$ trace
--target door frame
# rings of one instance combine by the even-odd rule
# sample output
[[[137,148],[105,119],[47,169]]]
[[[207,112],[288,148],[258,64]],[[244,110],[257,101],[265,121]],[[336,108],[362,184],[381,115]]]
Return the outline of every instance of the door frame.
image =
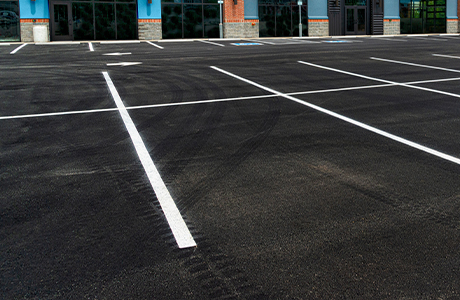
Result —
[[[54,41],[72,41],[73,39],[73,25],[72,6],[72,2],[58,1],[50,1],[50,30],[51,40]],[[57,27],[56,22],[55,24],[54,11],[55,5],[65,5],[67,6],[68,18],[68,25],[69,35],[56,35],[55,31]]]
[[[344,9],[345,35],[366,35],[369,25],[368,11],[367,6],[359,6],[353,5],[355,6],[345,6]],[[358,24],[358,10],[364,10],[365,22],[364,31],[359,31]],[[349,9],[353,10],[354,22],[354,26],[353,31],[348,31],[348,10],[351,10]]]

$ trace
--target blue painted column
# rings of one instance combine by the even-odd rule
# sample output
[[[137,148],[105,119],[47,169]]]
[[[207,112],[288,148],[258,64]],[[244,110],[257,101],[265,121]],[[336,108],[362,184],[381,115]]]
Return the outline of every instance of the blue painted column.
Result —
[[[20,12],[20,20],[21,42],[33,42],[33,26],[43,25],[47,27],[48,35],[48,41],[49,39],[49,21],[50,17],[49,10],[48,0],[38,0],[34,1],[28,0],[19,0]]]
[[[329,34],[328,6],[327,0],[308,0],[308,36],[328,36]]]
[[[151,0],[152,3],[149,3],[149,0],[138,0],[137,4],[138,10],[138,35],[140,40],[158,40],[162,38],[161,10],[161,0]]]
[[[400,33],[400,24],[399,0],[384,0],[384,35],[399,35]]]
[[[458,33],[459,31],[459,25],[457,11],[458,5],[457,0],[447,0],[446,3],[446,33]]]

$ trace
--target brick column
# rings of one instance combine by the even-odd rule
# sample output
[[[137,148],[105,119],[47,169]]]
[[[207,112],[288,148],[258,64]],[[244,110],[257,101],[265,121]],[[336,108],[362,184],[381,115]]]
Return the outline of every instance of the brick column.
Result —
[[[447,19],[446,22],[446,33],[458,33],[458,19]]]
[[[235,5],[233,0],[224,0],[223,9],[223,38],[259,38],[259,20],[255,19],[245,19],[244,10],[244,0],[237,0],[237,4]]]
[[[384,35],[399,35],[400,33],[400,19],[384,19],[383,29]]]
[[[162,39],[162,26],[161,19],[138,19],[138,32],[139,40],[158,40]]]
[[[329,36],[329,20],[327,19],[309,19],[308,22],[308,36],[314,37],[319,36]]]
[[[20,19],[20,26],[21,42],[34,42],[33,33],[33,27],[39,25],[43,25],[47,26],[48,37],[48,41],[49,39],[50,34],[49,27],[49,19]]]

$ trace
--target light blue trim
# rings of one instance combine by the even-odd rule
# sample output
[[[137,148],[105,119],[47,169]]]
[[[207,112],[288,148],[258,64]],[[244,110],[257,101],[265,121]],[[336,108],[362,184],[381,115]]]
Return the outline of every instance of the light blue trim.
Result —
[[[137,3],[138,15],[138,19],[161,19],[161,0],[152,0],[152,4],[148,4],[148,0],[138,0]]]
[[[19,0],[20,12],[20,19],[48,19],[50,18],[48,1],[46,0],[38,0],[34,1],[28,0]]]
[[[400,15],[399,6],[400,1],[398,0],[385,0],[384,3],[384,19],[400,19]]]
[[[446,3],[446,18],[449,19],[458,19],[457,12],[457,0],[447,0]]]
[[[308,0],[308,19],[328,19],[328,11],[327,0]]]
[[[244,19],[259,19],[258,10],[258,0],[244,0]],[[226,0],[229,1],[233,1],[231,0]]]

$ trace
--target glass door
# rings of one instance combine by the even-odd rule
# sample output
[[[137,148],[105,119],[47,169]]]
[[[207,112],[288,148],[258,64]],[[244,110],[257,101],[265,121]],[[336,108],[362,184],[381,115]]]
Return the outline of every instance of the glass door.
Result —
[[[351,7],[349,6],[345,8],[345,21],[346,19],[345,34],[348,35],[366,35],[366,7],[355,6]]]
[[[72,16],[71,7],[70,3],[58,3],[54,2],[56,3],[51,3],[51,11],[52,19],[51,17],[52,22],[51,27],[51,38],[56,41],[73,40],[73,24],[71,16]]]

